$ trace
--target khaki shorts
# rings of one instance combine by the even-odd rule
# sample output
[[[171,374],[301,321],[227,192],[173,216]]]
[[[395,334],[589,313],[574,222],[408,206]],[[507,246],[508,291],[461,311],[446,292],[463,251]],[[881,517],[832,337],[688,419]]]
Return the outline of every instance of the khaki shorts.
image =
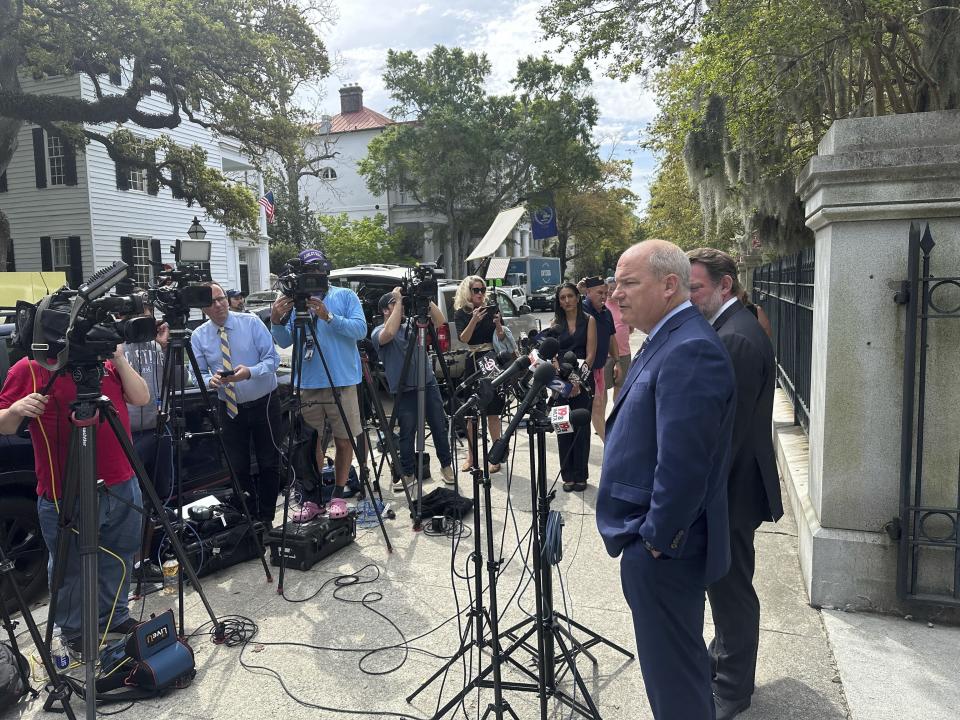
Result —
[[[345,439],[359,435],[362,430],[362,426],[359,409],[357,387],[352,385],[335,389],[339,392],[342,406],[349,425],[349,432],[344,423],[330,388],[314,389],[303,389],[301,395],[303,420],[322,435],[325,422],[329,422],[333,436],[339,439]]]
[[[629,369],[632,358],[628,355],[617,358],[609,355],[604,368],[605,387],[608,389],[616,387],[622,387]],[[620,371],[619,380],[615,385],[613,377],[613,371],[616,364],[620,364]]]

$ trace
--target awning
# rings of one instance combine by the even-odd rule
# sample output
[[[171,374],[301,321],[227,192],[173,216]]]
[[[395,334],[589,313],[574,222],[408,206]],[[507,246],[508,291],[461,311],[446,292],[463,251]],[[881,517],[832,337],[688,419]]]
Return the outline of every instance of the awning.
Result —
[[[494,254],[514,228],[526,211],[525,207],[520,206],[500,212],[483,238],[471,254],[467,257],[466,261],[478,260]]]

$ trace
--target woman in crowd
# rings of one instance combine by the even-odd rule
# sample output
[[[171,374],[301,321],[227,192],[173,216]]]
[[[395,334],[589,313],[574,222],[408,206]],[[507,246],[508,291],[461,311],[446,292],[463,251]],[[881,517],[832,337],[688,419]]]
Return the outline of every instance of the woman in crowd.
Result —
[[[574,284],[567,282],[557,286],[554,303],[555,319],[547,333],[556,338],[559,344],[558,357],[561,361],[566,352],[571,351],[592,370],[597,344],[595,319],[583,311],[580,292]],[[586,424],[571,433],[557,435],[564,491],[585,491],[589,477],[590,425]],[[571,411],[577,408],[584,408],[589,412],[592,407],[591,390],[585,386],[575,390],[568,400]]]
[[[462,280],[455,296],[454,305],[456,311],[454,319],[460,340],[467,345],[468,349],[465,372],[468,377],[477,371],[477,358],[493,350],[493,338],[495,333],[499,339],[505,339],[505,331],[496,305],[486,306],[487,289],[484,279],[478,276],[468,276]],[[504,399],[499,393],[486,408],[487,414],[487,425],[491,443],[501,438],[501,414],[504,409]],[[460,468],[467,472],[474,464],[472,440],[473,422],[467,422],[468,440],[467,460]],[[488,470],[492,473],[500,471],[500,464],[490,464]]]

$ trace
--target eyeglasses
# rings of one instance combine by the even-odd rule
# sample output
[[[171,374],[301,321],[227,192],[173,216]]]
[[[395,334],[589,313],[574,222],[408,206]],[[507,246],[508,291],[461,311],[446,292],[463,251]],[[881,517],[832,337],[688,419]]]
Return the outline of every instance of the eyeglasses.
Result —
[[[472,287],[471,290],[473,294],[482,294],[486,292],[486,288],[480,287]]]

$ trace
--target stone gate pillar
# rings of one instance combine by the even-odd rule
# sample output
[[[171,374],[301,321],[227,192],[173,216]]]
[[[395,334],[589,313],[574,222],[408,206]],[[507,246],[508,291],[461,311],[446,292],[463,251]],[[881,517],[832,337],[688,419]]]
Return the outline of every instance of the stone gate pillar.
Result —
[[[895,591],[897,551],[883,527],[899,514],[899,469],[905,308],[891,299],[907,272],[908,233],[911,220],[929,221],[937,245],[936,260],[940,275],[960,275],[960,110],[836,121],[820,143],[818,152],[797,179],[797,191],[806,207],[806,222],[816,237],[815,305],[812,350],[808,477],[795,482],[788,488],[799,525],[801,565],[812,604],[890,609],[898,607]],[[930,450],[926,471],[932,491],[957,504],[957,439],[960,435],[960,339],[956,330],[941,325],[930,337],[930,352],[943,363],[952,362],[955,369],[936,380],[931,392],[939,401],[927,410],[931,431],[954,437],[952,449]]]

